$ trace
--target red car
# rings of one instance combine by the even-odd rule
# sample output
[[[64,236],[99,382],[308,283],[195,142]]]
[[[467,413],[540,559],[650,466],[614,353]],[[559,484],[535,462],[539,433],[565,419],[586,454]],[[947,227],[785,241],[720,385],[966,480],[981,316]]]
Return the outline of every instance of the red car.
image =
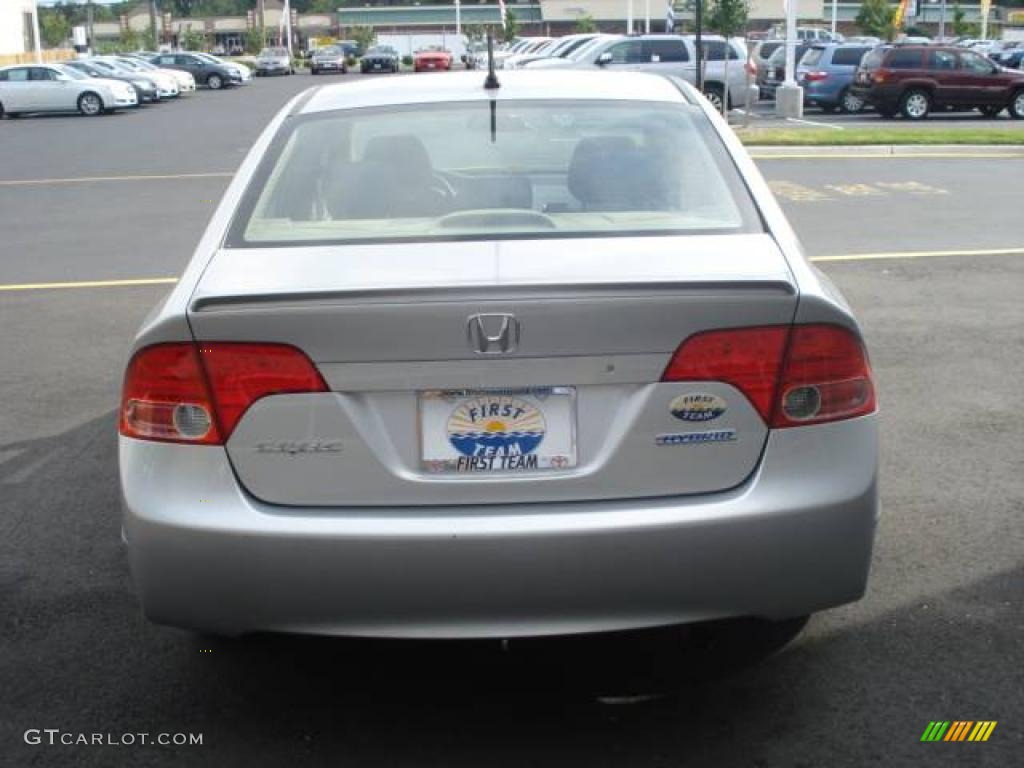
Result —
[[[414,71],[417,72],[437,70],[450,70],[452,66],[452,61],[453,57],[451,52],[439,47],[431,47],[419,51],[414,54]]]

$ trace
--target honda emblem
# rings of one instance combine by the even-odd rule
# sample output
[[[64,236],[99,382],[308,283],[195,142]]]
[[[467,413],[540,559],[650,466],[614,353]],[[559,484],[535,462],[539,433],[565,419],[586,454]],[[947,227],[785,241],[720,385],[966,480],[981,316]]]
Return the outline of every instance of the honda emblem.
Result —
[[[467,337],[470,348],[478,354],[487,355],[495,355],[511,353],[517,349],[520,336],[520,324],[513,314],[477,314],[469,317],[467,321]]]

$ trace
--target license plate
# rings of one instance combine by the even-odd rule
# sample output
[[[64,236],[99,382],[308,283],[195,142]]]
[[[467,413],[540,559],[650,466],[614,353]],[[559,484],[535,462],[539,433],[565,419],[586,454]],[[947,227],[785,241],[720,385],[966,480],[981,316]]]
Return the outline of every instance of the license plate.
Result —
[[[419,394],[419,408],[422,468],[431,473],[508,473],[567,469],[577,466],[575,387],[549,387],[545,388],[499,390],[462,390],[426,391]]]

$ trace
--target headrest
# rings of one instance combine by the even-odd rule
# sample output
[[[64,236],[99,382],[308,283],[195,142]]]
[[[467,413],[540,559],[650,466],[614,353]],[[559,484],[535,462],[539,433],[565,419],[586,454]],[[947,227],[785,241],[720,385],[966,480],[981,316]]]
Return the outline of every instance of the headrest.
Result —
[[[568,188],[585,208],[601,210],[647,210],[651,208],[651,197],[656,193],[655,186],[657,179],[652,177],[653,168],[631,138],[626,136],[602,136],[583,139],[577,145],[568,168]]]
[[[411,135],[395,135],[391,136],[380,136],[370,139],[363,154],[363,161],[371,161],[400,169],[405,176],[418,179],[432,176],[433,168],[427,151],[420,139]]]

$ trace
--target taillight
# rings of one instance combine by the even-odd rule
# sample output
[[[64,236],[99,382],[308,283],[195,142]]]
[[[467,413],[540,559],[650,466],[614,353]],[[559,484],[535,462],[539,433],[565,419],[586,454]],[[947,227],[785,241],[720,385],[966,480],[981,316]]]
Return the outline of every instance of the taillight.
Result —
[[[890,73],[888,70],[882,69],[877,69],[867,75],[870,80],[876,83],[884,83],[888,77]]]
[[[791,332],[785,365],[780,379],[778,401],[771,425],[776,428],[795,426],[845,419],[874,412],[876,403],[871,370],[865,349],[860,339],[848,329],[835,325],[816,324],[794,326]]]
[[[810,82],[824,81],[829,77],[829,73],[822,71],[811,71],[804,74],[804,79]]]
[[[690,337],[683,342],[672,357],[662,377],[662,381],[718,381],[730,384],[742,392],[757,410],[766,423],[770,422],[775,392],[788,334],[788,326],[730,329],[701,333]]]
[[[662,377],[662,381],[718,381],[732,385],[746,396],[765,422],[775,428],[791,427],[849,418],[875,411],[875,398],[871,372],[865,351],[858,337],[847,329],[835,325],[813,324],[792,327],[780,326],[730,329],[700,333],[685,340],[675,352]]]
[[[228,439],[244,412],[258,399],[271,394],[328,391],[324,381],[310,360],[299,350],[288,345],[219,342],[199,345],[188,343],[157,344],[138,351],[128,365],[123,386],[120,420],[120,434],[143,439],[213,445],[222,444]]]

